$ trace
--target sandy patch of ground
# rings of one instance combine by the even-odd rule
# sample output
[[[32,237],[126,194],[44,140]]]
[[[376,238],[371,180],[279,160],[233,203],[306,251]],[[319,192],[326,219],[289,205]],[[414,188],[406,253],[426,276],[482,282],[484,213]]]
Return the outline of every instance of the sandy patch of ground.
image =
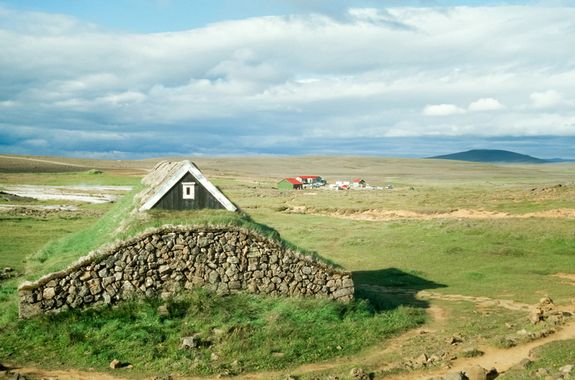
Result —
[[[552,276],[557,277],[568,281],[569,282],[565,282],[570,285],[575,286],[575,274],[561,273],[557,273]]]
[[[98,204],[112,202],[117,200],[126,192],[131,190],[132,186],[96,186],[86,185],[62,186],[27,185],[4,185],[2,187],[4,192],[17,195],[17,196],[31,198],[39,200],[58,200],[73,201]]]
[[[520,214],[514,214],[502,212],[468,209],[458,209],[445,212],[437,212],[427,213],[405,210],[368,210],[355,212],[347,210],[333,211],[316,210],[302,206],[296,206],[287,210],[286,212],[328,216],[345,219],[367,221],[389,221],[409,219],[423,220],[444,219],[499,219],[516,218],[520,219],[533,218],[575,218],[575,209],[557,209],[535,212]]]

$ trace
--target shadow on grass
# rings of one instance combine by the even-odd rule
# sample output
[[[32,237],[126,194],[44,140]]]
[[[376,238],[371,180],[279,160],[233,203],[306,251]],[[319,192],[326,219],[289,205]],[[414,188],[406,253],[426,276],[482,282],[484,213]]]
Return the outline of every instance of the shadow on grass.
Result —
[[[392,310],[402,305],[420,308],[428,308],[429,302],[416,298],[416,292],[427,289],[434,289],[446,287],[446,285],[427,280],[414,274],[408,273],[396,268],[390,268],[381,270],[367,271],[362,271],[352,272],[352,276],[355,286],[355,299],[366,299],[377,311]]]

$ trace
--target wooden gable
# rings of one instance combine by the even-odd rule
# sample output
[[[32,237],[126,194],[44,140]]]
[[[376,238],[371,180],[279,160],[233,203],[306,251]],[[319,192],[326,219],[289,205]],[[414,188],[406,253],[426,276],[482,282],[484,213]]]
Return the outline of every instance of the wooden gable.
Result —
[[[225,209],[231,211],[237,211],[236,206],[217,188],[205,177],[195,165],[188,161],[178,162],[179,163],[167,162],[163,162],[158,164],[153,172],[148,175],[143,179],[143,183],[149,186],[142,193],[140,211],[148,210],[154,208],[172,210],[215,209]]]

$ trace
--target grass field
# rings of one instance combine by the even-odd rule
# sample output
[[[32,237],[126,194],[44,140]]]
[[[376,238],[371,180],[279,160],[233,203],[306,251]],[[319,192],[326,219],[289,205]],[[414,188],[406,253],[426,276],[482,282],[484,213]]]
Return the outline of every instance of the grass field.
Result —
[[[2,226],[0,232],[0,268],[12,267],[21,273],[26,268],[27,258],[35,254],[49,241],[87,228],[92,225],[104,214],[108,207],[99,205],[84,208],[78,211],[22,214],[16,211],[9,213],[0,213],[0,222]]]
[[[353,310],[336,310],[328,304],[259,299],[241,296],[228,300],[237,307],[237,314],[202,293],[180,301],[185,311],[164,319],[158,315],[154,304],[132,304],[106,314],[74,313],[27,322],[15,322],[15,281],[0,283],[0,302],[4,307],[0,323],[15,332],[0,336],[5,348],[0,355],[40,366],[55,366],[62,356],[42,358],[43,353],[30,348],[53,342],[52,349],[67,347],[68,366],[104,370],[113,355],[131,356],[133,363],[151,363],[138,374],[159,372],[208,374],[280,369],[346,355],[347,361],[320,369],[308,368],[299,373],[304,377],[345,374],[350,365],[360,365],[384,375],[406,374],[404,359],[440,352],[463,356],[458,350],[472,346],[483,350],[496,349],[519,329],[534,333],[550,326],[529,324],[526,309],[505,308],[505,301],[531,305],[547,294],[563,309],[573,308],[574,288],[568,276],[575,273],[575,164],[503,166],[432,160],[363,158],[300,157],[296,158],[230,158],[197,160],[198,165],[247,215],[235,216],[209,212],[167,214],[154,212],[145,217],[129,217],[130,197],[114,205],[85,206],[75,215],[56,214],[42,217],[2,214],[1,264],[27,271],[26,279],[59,269],[103,243],[137,233],[147,227],[167,223],[246,223],[274,234],[276,230],[289,244],[314,252],[352,272],[360,301]],[[69,163],[82,166],[82,171],[46,174],[23,169],[22,159],[5,162],[11,168],[0,175],[0,184],[94,184],[135,185],[143,172],[153,166],[154,160],[116,163],[78,160]],[[228,345],[216,345],[220,360],[184,358],[176,346],[185,326],[194,325],[205,334],[222,324],[228,331],[238,329],[255,340],[233,336]],[[281,177],[317,173],[331,180],[361,177],[373,185],[394,184],[392,191],[279,191],[274,186]],[[424,327],[435,329],[435,334],[406,336],[397,350],[374,354],[391,336],[422,323],[422,309],[431,313]],[[566,360],[554,346],[540,350],[539,359],[543,365],[558,366]],[[445,340],[455,333],[465,336],[465,347],[445,347]],[[369,220],[361,217],[365,213],[388,215],[389,211],[410,216]],[[251,359],[239,348],[262,345],[261,351],[254,350]],[[207,303],[205,315],[190,313],[195,305]],[[102,176],[89,175],[85,168],[105,168]],[[509,371],[508,376],[528,376],[530,369]],[[191,365],[185,368],[165,364],[177,359]],[[118,331],[104,339],[95,330]],[[448,355],[431,366],[431,370],[442,367]],[[35,344],[16,344],[18,335]],[[467,217],[487,212],[502,214],[497,216]],[[328,341],[349,341],[338,349]],[[84,345],[97,351],[81,356]],[[132,327],[118,328],[127,320],[134,322]],[[254,336],[253,326],[261,326],[261,334]],[[575,340],[560,343],[573,349]],[[236,361],[243,363],[239,371],[231,365]],[[334,328],[343,334],[336,339],[332,336]],[[301,329],[312,335],[292,335]],[[277,342],[267,342],[270,336],[278,337]],[[149,352],[141,348],[151,341]],[[396,364],[382,368],[382,362]],[[33,239],[24,238],[34,231]]]

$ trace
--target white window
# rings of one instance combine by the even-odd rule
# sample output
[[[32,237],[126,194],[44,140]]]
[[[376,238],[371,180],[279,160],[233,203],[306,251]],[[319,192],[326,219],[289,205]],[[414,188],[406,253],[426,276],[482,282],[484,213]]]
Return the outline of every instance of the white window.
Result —
[[[193,182],[184,182],[182,183],[183,189],[183,199],[195,199],[195,183]]]

